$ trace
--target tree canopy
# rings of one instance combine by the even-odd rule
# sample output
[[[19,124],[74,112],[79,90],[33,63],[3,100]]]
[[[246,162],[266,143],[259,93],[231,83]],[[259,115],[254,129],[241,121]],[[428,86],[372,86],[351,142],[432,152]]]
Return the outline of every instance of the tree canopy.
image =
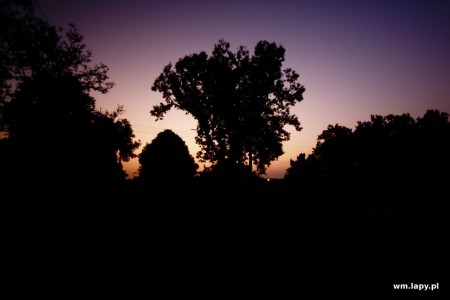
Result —
[[[335,182],[353,182],[357,181],[374,182],[386,181],[400,183],[408,183],[442,182],[444,170],[450,166],[450,161],[448,157],[450,136],[449,113],[429,109],[423,116],[415,119],[408,113],[397,115],[390,114],[385,116],[377,115],[372,115],[370,121],[358,122],[354,130],[338,124],[330,126],[319,135],[317,145],[308,157],[303,153],[298,156],[296,160],[291,160],[291,166],[287,170],[285,177],[289,179],[307,179],[316,178],[329,179]]]
[[[230,166],[256,165],[257,173],[264,173],[271,162],[283,154],[282,142],[290,139],[290,133],[284,129],[284,125],[292,125],[296,130],[301,131],[300,123],[297,117],[290,113],[290,108],[302,100],[305,89],[298,81],[299,75],[290,68],[282,69],[285,53],[284,47],[267,41],[259,41],[255,47],[252,56],[245,46],[239,46],[236,52],[230,51],[230,43],[220,39],[209,56],[204,52],[188,55],[178,60],[175,65],[169,63],[153,83],[152,90],[162,93],[165,102],[153,107],[150,114],[159,120],[172,108],[180,109],[193,116],[197,121],[197,134],[196,141],[202,150],[197,153],[197,157],[201,162],[210,161],[218,168]]]
[[[112,112],[97,109],[91,91],[106,93],[114,84],[109,79],[107,65],[91,63],[92,53],[83,42],[83,37],[78,31],[75,25],[71,24],[65,33],[62,29],[51,25],[34,14],[34,7],[31,1],[3,1],[0,5],[0,14],[2,23],[0,50],[1,69],[0,128],[8,139],[2,143],[4,153],[31,153],[37,157],[50,157],[67,166],[81,175],[101,180],[107,177],[124,177],[121,162],[137,156],[132,152],[139,146],[139,142],[135,141],[133,131],[129,122],[119,117],[124,111],[123,106],[119,106],[116,111]]]

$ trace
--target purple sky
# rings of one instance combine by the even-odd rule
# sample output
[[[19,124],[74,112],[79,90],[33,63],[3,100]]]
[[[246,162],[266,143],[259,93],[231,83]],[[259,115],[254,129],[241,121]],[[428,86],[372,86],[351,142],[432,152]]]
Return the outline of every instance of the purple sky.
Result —
[[[170,111],[163,121],[156,121],[149,113],[153,105],[162,101],[161,94],[151,91],[151,85],[165,65],[186,55],[203,51],[211,53],[214,44],[222,37],[230,43],[233,50],[242,44],[252,50],[258,41],[265,40],[283,45],[286,51],[284,66],[296,70],[300,75],[300,81],[306,88],[303,101],[295,106],[292,112],[299,116],[303,129],[300,133],[289,127],[292,139],[284,144],[285,154],[272,164],[266,173],[270,177],[283,177],[291,159],[295,159],[300,152],[310,153],[316,142],[317,136],[330,124],[340,124],[354,129],[356,122],[370,120],[370,114],[409,113],[414,117],[422,116],[428,108],[450,112],[450,1],[427,0],[353,1],[302,1],[286,0],[266,1],[204,0],[190,1],[123,1],[39,0],[40,7],[51,24],[67,27],[68,22],[73,22],[84,36],[87,47],[93,51],[94,61],[104,63],[110,67],[110,77],[117,85],[106,95],[94,95],[97,100],[97,107],[113,111],[119,103],[125,106],[125,117],[131,122],[137,138],[142,141],[142,146],[149,142],[163,129],[171,129],[184,139],[194,157],[199,148],[194,141],[196,121],[180,111]],[[138,164],[137,160],[124,165],[130,176],[137,171]]]

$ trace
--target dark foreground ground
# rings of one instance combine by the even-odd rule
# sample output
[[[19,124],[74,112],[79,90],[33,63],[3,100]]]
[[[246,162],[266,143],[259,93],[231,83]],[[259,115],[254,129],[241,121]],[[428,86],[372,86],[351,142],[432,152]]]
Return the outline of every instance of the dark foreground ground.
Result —
[[[445,275],[448,271],[448,217],[443,190],[413,186],[398,188],[369,185],[296,184],[279,180],[270,182],[256,181],[250,184],[198,182],[182,187],[143,184],[138,181],[129,181],[123,186],[101,189],[91,193],[84,189],[69,189],[63,185],[50,190],[38,185],[29,189],[11,188],[3,214],[7,220],[5,246],[9,250],[4,260],[13,266],[7,271],[7,284],[12,286],[17,299],[23,299],[24,294],[62,299],[74,298],[79,299],[350,299],[354,296],[360,299],[409,299],[413,297],[438,299],[448,288]],[[439,282],[439,291],[394,290],[393,284],[401,283],[434,284]]]

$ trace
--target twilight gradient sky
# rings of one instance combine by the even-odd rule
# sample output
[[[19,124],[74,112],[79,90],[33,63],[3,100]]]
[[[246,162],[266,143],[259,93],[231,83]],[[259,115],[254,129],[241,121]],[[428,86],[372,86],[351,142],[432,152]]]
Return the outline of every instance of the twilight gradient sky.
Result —
[[[161,94],[151,91],[151,85],[165,65],[186,55],[203,51],[211,54],[214,45],[221,37],[230,42],[233,50],[244,44],[252,51],[258,41],[265,40],[283,45],[286,50],[284,68],[291,67],[300,74],[300,81],[306,88],[303,101],[291,110],[299,117],[303,130],[299,132],[290,127],[291,141],[284,143],[285,154],[272,164],[266,173],[270,177],[283,177],[290,161],[302,152],[309,154],[315,145],[317,137],[328,125],[338,123],[354,129],[357,122],[369,120],[371,114],[394,114],[409,113],[414,117],[422,116],[428,108],[450,112],[450,1],[446,0],[305,1],[283,0],[222,0],[175,1],[171,0],[129,1],[97,0],[39,0],[39,4],[49,23],[66,28],[69,22],[74,22],[84,36],[87,47],[93,51],[94,61],[104,63],[110,67],[110,79],[117,84],[107,95],[95,95],[98,108],[113,110],[120,104],[124,104],[126,112],[123,117],[129,120],[142,146],[149,142],[161,131],[168,128],[183,138],[193,156],[199,149],[194,140],[196,121],[182,112],[173,110],[168,113],[163,121],[156,122],[149,112],[153,106],[162,101]],[[130,177],[138,170],[138,161],[134,160],[124,166]]]

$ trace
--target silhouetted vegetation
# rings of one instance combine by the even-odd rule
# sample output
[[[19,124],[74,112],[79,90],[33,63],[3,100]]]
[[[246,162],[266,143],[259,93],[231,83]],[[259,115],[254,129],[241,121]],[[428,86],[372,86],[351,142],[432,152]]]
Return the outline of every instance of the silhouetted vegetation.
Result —
[[[303,152],[295,161],[291,160],[291,167],[287,169],[286,179],[302,181],[320,180],[338,184],[349,183],[364,185],[369,184],[387,186],[404,189],[419,185],[443,189],[447,175],[443,170],[450,167],[448,154],[450,150],[450,125],[448,119],[448,113],[435,110],[428,110],[423,116],[415,119],[408,114],[383,116],[373,115],[370,121],[357,123],[355,130],[338,125],[331,125],[319,135],[317,145],[307,159]]]
[[[221,40],[215,45],[211,57],[204,52],[186,56],[178,61],[173,67],[170,62],[152,85],[152,90],[161,92],[166,102],[152,108],[151,114],[160,120],[171,108],[180,109],[190,114],[198,121],[196,142],[202,149],[197,155],[201,162],[208,161],[218,165],[219,170],[230,169],[246,164],[251,166],[255,163],[258,173],[264,173],[271,162],[283,154],[282,142],[289,140],[289,134],[283,127],[288,124],[294,126],[297,131],[301,129],[298,118],[290,113],[290,107],[303,99],[304,88],[298,81],[299,75],[292,69],[282,69],[285,51],[281,45],[264,41],[257,42],[252,57],[244,46],[240,46],[236,53],[231,52],[229,42]]]
[[[125,183],[125,174],[121,163],[135,157],[134,151],[140,144],[134,140],[133,131],[129,122],[119,117],[124,109],[121,105],[113,112],[97,109],[91,91],[106,93],[114,84],[108,80],[108,67],[102,64],[92,64],[92,55],[83,42],[83,38],[74,25],[70,25],[66,32],[35,16],[33,1],[1,1],[0,6],[1,29],[0,34],[1,89],[0,94],[0,128],[2,132],[0,143],[0,169],[1,197],[7,213],[7,223],[11,225],[11,240],[7,241],[17,265],[13,269],[23,290],[60,294],[63,299],[69,294],[83,294],[88,280],[80,279],[84,271],[92,268],[95,263],[95,253],[111,231],[118,211],[118,195],[121,185]],[[78,292],[73,285],[80,285]]]
[[[161,185],[168,186],[176,186],[181,184],[185,184],[192,181],[198,167],[193,158],[190,154],[188,148],[183,140],[171,130],[165,130],[159,133],[153,141],[145,146],[139,156],[139,160],[140,166],[139,171],[139,175],[142,180],[151,185],[157,186]]]
[[[95,65],[90,62],[92,54],[83,43],[83,37],[72,23],[63,37],[61,30],[34,16],[32,4],[15,5],[9,0],[2,4],[2,22],[7,22],[7,26],[2,27],[2,68],[0,110],[0,128],[4,131],[8,141],[3,143],[5,154],[10,161],[12,157],[27,156],[31,159],[41,160],[46,158],[64,167],[77,180],[82,182],[86,180],[96,185],[101,181],[113,183],[125,180],[125,174],[120,163],[135,157],[134,151],[140,144],[133,140],[134,135],[128,120],[118,118],[123,111],[121,106],[112,113],[95,109],[95,99],[88,93],[95,91],[106,93],[114,84],[108,81],[108,67],[102,64]]]
[[[26,293],[64,299],[383,299],[395,294],[391,283],[444,283],[442,274],[448,270],[447,187],[449,180],[450,127],[448,113],[431,109],[415,120],[408,114],[371,117],[370,121],[358,122],[354,130],[338,124],[329,126],[319,135],[317,144],[310,156],[302,153],[291,164],[284,179],[265,180],[248,170],[254,160],[260,174],[282,153],[281,142],[290,138],[283,126],[289,124],[300,130],[300,123],[288,108],[301,100],[304,89],[297,81],[298,75],[292,70],[281,71],[285,48],[263,41],[258,43],[253,56],[242,46],[234,54],[226,41],[220,40],[210,57],[203,52],[180,59],[173,69],[170,63],[155,81],[153,89],[162,92],[166,102],[154,107],[151,113],[159,119],[172,107],[184,110],[198,119],[197,140],[202,150],[198,157],[212,162],[214,166],[196,174],[197,167],[184,141],[171,130],[163,130],[139,155],[140,177],[125,181],[122,162],[134,157],[138,145],[129,122],[121,117],[123,106],[112,112],[97,109],[90,91],[106,92],[112,87],[105,65],[91,65],[91,55],[74,25],[64,36],[61,30],[34,16],[31,1],[0,1],[1,38],[0,161],[0,193],[6,226],[5,257],[13,266],[4,270],[18,298],[31,298]]]

